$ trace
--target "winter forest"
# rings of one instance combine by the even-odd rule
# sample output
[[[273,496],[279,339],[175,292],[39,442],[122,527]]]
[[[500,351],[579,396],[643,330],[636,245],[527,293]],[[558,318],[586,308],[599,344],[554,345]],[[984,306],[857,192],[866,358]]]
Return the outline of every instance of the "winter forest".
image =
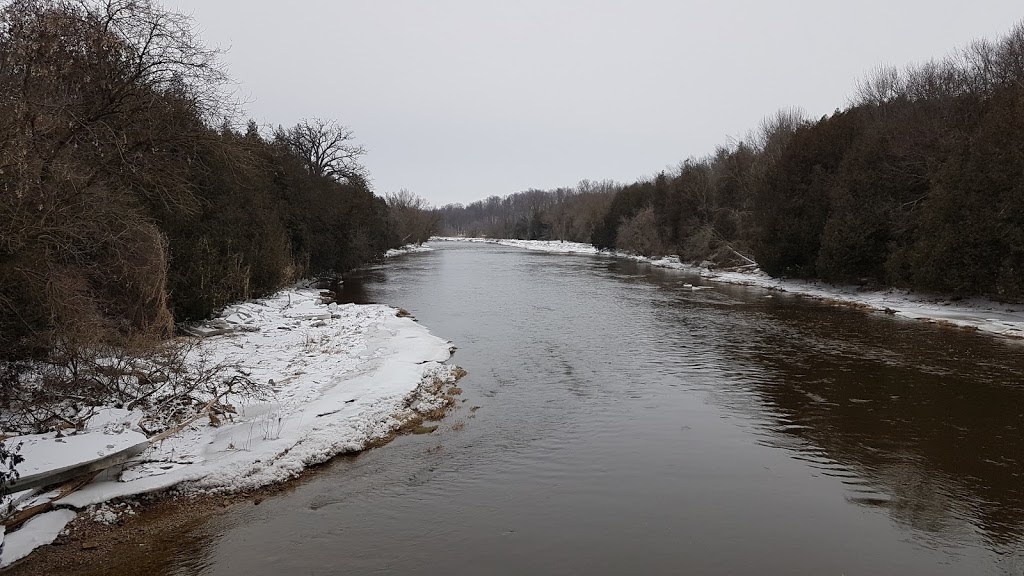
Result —
[[[175,322],[203,319],[230,302],[265,295],[301,278],[336,275],[380,257],[389,248],[427,239],[422,200],[406,191],[376,197],[360,158],[364,152],[351,130],[334,120],[310,119],[291,127],[264,127],[242,120],[217,51],[202,43],[192,19],[166,10],[147,0],[84,2],[72,0],[18,0],[0,11],[0,223],[0,380],[8,394],[26,361],[41,360],[69,366],[109,346],[147,347],[173,334]],[[86,384],[73,376],[61,384],[78,388]]]
[[[869,69],[830,114],[813,118],[798,105],[749,117],[726,113],[747,132],[717,141],[718,124],[686,154],[664,111],[702,113],[677,104],[678,86],[648,117],[630,115],[648,96],[632,88],[617,112],[579,106],[572,124],[551,123],[546,136],[520,125],[552,119],[579,104],[582,92],[537,90],[540,63],[569,85],[609,63],[600,52],[629,15],[636,36],[650,35],[648,14],[694,13],[693,25],[762,24],[750,14],[721,16],[669,1],[521,3],[310,3],[269,8],[219,5],[223,38],[241,30],[234,10],[265,18],[247,30],[249,70],[281,99],[268,118],[250,110],[222,49],[204,40],[201,22],[156,0],[0,0],[0,569],[26,575],[104,566],[105,573],[251,572],[225,551],[242,544],[257,573],[336,571],[486,573],[499,564],[511,573],[538,572],[534,561],[579,571],[671,573],[694,562],[695,573],[738,573],[779,561],[778,573],[885,573],[879,565],[955,568],[1024,566],[1024,496],[1020,489],[1019,405],[1024,305],[1024,22],[925,61]],[[283,14],[302,22],[331,10],[354,47],[323,73],[320,60],[288,72],[347,85],[279,79],[304,44],[275,38]],[[674,28],[652,44],[622,45],[621,71],[687,49]],[[561,188],[541,189],[607,166],[632,151],[631,163]],[[343,454],[294,491],[273,488]],[[436,564],[437,546],[459,541],[459,563]],[[577,44],[563,50],[560,17],[581,26]],[[550,44],[524,57],[522,24]],[[838,50],[867,45],[852,24]],[[223,516],[220,539],[193,530]],[[423,92],[395,88],[422,70]],[[780,555],[778,549],[813,541],[804,554]],[[333,31],[315,38],[343,52]],[[431,198],[482,200],[437,207]],[[444,31],[481,31],[473,43]],[[276,70],[260,48],[281,52]],[[170,541],[171,558],[149,553]],[[830,16],[807,9],[806,23]],[[580,136],[564,146],[554,133]]]
[[[1006,301],[1024,300],[1024,25],[1018,25],[1002,38],[974,42],[940,59],[903,68],[879,68],[859,80],[849,103],[825,118],[806,118],[798,108],[779,111],[744,136],[721,146],[704,157],[684,160],[677,167],[631,184],[583,181],[577,187],[529,191],[439,209],[445,234],[587,242],[599,247],[650,256],[677,254],[684,261],[727,267],[755,263],[772,276],[903,288],[963,297],[979,295]]]
[[[271,293],[297,279],[338,275],[379,258],[387,249],[427,240],[433,234],[575,241],[646,256],[677,254],[685,261],[723,268],[756,264],[773,276],[895,287],[967,297],[977,295],[1014,302],[1024,295],[1024,25],[995,40],[978,40],[940,59],[903,68],[879,68],[860,79],[848,105],[823,118],[807,119],[798,108],[779,111],[745,135],[704,156],[628,185],[583,180],[576,187],[530,191],[435,209],[407,190],[376,196],[360,159],[365,152],[350,129],[335,120],[309,119],[291,127],[263,127],[244,119],[227,88],[229,75],[214,50],[203,43],[192,20],[146,1],[18,0],[0,12],[0,149],[0,359],[8,392],[30,360],[66,366],[107,347],[147,347],[173,334],[175,322],[203,319],[231,302]]]

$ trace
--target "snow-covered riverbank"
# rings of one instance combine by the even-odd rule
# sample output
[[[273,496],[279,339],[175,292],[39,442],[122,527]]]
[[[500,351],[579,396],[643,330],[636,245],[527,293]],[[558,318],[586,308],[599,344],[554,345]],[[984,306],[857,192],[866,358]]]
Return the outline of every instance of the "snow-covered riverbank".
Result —
[[[221,401],[230,409],[219,416],[204,417],[165,439],[148,443],[140,423],[143,413],[110,407],[98,411],[81,431],[59,438],[56,433],[6,439],[8,447],[19,446],[25,461],[17,466],[22,476],[56,471],[117,454],[122,448],[135,447],[145,451],[104,472],[86,486],[61,498],[56,491],[41,495],[27,491],[7,497],[23,509],[39,505],[53,506],[4,538],[0,564],[5,566],[27,555],[33,548],[50,543],[83,509],[96,518],[97,505],[113,499],[170,489],[185,493],[224,493],[250,490],[295,477],[309,466],[321,463],[341,453],[359,451],[375,441],[389,437],[407,423],[444,408],[451,400],[444,390],[458,379],[459,369],[444,363],[451,357],[451,345],[408,317],[398,317],[395,309],[381,305],[324,305],[317,290],[288,290],[269,298],[227,307],[216,326],[229,328],[229,333],[204,339],[200,353],[264,388],[263,397],[229,396]],[[109,514],[105,506],[98,517]]]
[[[436,237],[431,240],[488,243],[554,253],[603,255],[630,259],[659,267],[679,270],[700,276],[708,281],[752,286],[824,300],[865,307],[912,319],[938,322],[1007,337],[1024,338],[1024,306],[1009,305],[982,299],[952,301],[948,299],[891,289],[883,290],[868,290],[855,286],[837,286],[820,282],[773,278],[757,269],[740,272],[708,269],[681,262],[678,257],[648,258],[631,254],[599,251],[592,245],[572,242],[448,237]]]
[[[427,244],[415,245],[417,244],[408,244],[396,249],[395,248],[387,250],[384,256],[387,258],[408,254],[415,253],[429,252],[435,250]]]
[[[433,237],[430,241],[480,243],[493,244],[546,252],[573,254],[587,254],[596,255],[600,254],[611,255],[607,252],[601,252],[591,244],[572,242],[529,240],[464,237]]]

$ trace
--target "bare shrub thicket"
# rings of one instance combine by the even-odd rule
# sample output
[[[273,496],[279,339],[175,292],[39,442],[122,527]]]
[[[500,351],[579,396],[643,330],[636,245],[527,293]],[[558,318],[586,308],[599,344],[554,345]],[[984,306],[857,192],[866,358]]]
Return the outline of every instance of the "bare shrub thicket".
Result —
[[[164,9],[153,0],[13,0],[0,8],[0,385],[5,411],[26,410],[33,402],[50,407],[22,422],[27,426],[63,425],[78,404],[133,403],[133,397],[175,397],[191,385],[170,378],[156,390],[135,376],[110,377],[112,357],[170,371],[175,356],[174,321],[203,319],[235,299],[264,295],[303,275],[339,273],[380,256],[389,246],[387,205],[370,191],[352,131],[331,120],[310,121],[265,136],[255,124],[236,131],[237,110],[230,98],[218,50],[203,43],[191,18]],[[189,373],[201,389],[216,377]]]
[[[175,132],[154,129],[168,106],[160,93],[173,89],[182,96],[176,106],[201,106],[206,90],[188,97],[188,86],[204,86],[218,76],[209,51],[187,43],[192,34],[185,21],[169,18],[145,2],[123,1],[96,5],[74,2],[18,1],[0,11],[0,90],[6,97],[0,101],[0,175],[5,195],[0,205],[0,268],[6,280],[0,288],[0,307],[4,308],[3,344],[11,351],[11,339],[30,334],[50,345],[50,337],[85,339],[113,330],[168,334],[171,321],[163,291],[166,241],[141,210],[140,189],[164,203],[188,208],[195,200],[178,178],[162,179],[164,186],[144,186],[159,172],[176,173],[162,164],[179,162],[168,154],[139,152],[172,147]],[[132,308],[113,327],[105,310],[121,306]]]
[[[145,416],[140,425],[147,433],[156,434],[203,411],[214,407],[210,402],[227,407],[231,394],[251,400],[265,398],[268,393],[267,387],[252,381],[235,365],[215,361],[206,355],[198,340],[180,339],[175,341],[144,342],[134,341],[128,346],[93,348],[59,348],[45,361],[33,363],[31,371],[22,378],[21,386],[4,389],[2,399],[7,409],[0,414],[0,427],[9,432],[32,433],[53,430],[73,430],[82,428],[97,412],[97,398],[110,407],[142,412]]]
[[[664,255],[665,251],[661,244],[656,227],[656,219],[653,209],[649,207],[626,219],[620,224],[617,234],[617,248],[625,251],[644,256],[653,256]]]
[[[440,218],[439,227],[442,234],[453,236],[485,236],[497,238],[548,239],[591,243],[593,233],[603,220],[614,195],[622,186],[612,181],[596,182],[583,179],[577,186],[545,190],[529,190],[502,197],[494,196],[465,205],[451,204],[437,209]]]
[[[399,192],[386,194],[385,199],[387,203],[392,232],[396,239],[396,243],[400,245],[411,244],[421,244],[425,242],[436,232],[441,216],[431,208],[425,199],[403,188]]]
[[[168,257],[167,238],[145,211],[150,203],[186,212],[196,209],[197,199],[181,174],[192,153],[190,138],[202,126],[200,118],[219,109],[218,91],[224,77],[216,62],[216,52],[198,42],[190,19],[163,11],[148,0],[110,0],[96,3],[53,0],[19,0],[0,10],[0,116],[0,279],[0,347],[3,360],[43,359],[58,368],[44,388],[48,395],[79,382],[70,376],[79,361],[90,361],[90,352],[112,345],[135,346],[135,342],[156,341],[171,334],[173,321],[166,291]]]

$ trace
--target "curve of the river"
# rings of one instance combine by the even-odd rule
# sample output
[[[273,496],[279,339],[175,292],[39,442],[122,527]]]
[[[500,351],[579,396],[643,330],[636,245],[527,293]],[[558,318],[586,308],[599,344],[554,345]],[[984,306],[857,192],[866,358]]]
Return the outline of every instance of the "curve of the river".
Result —
[[[334,462],[310,480],[257,506],[235,509],[202,528],[203,536],[172,560],[167,573],[253,576],[260,574],[835,574],[1021,574],[1024,569],[1024,345],[752,288],[709,284],[712,289],[693,291],[700,279],[635,263],[602,257],[552,255],[496,246],[445,244],[433,252],[400,257],[345,279],[345,299],[400,305],[459,348],[453,360],[470,372],[461,384],[465,400],[434,434],[402,437],[388,447]]]

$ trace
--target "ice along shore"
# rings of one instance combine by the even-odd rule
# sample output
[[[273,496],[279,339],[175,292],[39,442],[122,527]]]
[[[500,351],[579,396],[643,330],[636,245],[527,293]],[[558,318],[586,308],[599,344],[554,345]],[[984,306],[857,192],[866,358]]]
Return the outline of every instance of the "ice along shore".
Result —
[[[679,270],[696,275],[709,282],[754,286],[774,291],[885,312],[908,319],[926,321],[1011,338],[1024,339],[1024,305],[1011,305],[978,298],[956,300],[935,296],[911,293],[895,289],[867,290],[857,286],[840,286],[814,281],[774,278],[753,267],[740,271],[717,270],[685,263],[676,256],[653,258],[618,252],[602,252],[590,244],[554,241],[452,237],[436,237],[431,240],[487,243],[560,254],[602,255],[630,259],[663,268]]]

